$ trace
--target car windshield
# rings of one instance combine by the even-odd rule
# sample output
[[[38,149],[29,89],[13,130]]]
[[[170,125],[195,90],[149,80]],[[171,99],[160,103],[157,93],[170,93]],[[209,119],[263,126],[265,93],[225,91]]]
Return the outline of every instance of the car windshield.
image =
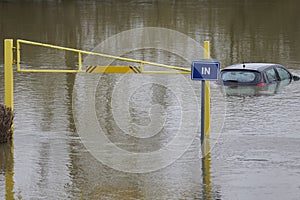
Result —
[[[223,81],[241,82],[243,83],[252,82],[255,80],[258,75],[258,73],[253,71],[236,71],[238,70],[231,71],[227,70],[229,71],[223,71],[221,76]]]

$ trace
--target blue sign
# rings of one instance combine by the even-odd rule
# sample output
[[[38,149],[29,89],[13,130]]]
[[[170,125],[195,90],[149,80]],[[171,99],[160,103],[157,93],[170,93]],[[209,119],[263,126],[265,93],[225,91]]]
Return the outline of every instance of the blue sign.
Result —
[[[206,59],[208,60],[203,59],[205,60],[197,60],[192,62],[191,71],[191,79],[194,80],[218,80],[218,77],[220,65],[219,61],[212,60]]]

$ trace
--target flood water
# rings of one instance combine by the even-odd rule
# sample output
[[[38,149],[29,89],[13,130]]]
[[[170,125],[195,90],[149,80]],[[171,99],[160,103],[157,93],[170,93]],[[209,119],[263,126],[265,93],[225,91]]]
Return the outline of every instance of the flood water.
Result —
[[[0,199],[223,199],[299,199],[300,195],[300,82],[294,82],[270,94],[259,95],[225,96],[217,86],[211,83],[211,136],[206,144],[212,150],[202,159],[200,143],[200,82],[191,81],[189,75],[115,75],[48,73],[15,73],[15,124],[14,139],[12,143],[0,144]],[[189,43],[177,38],[187,37],[200,44],[209,39],[211,47],[211,57],[219,60],[222,68],[233,63],[248,62],[262,62],[279,63],[287,67],[292,73],[300,75],[300,26],[298,14],[299,1],[260,0],[244,1],[231,0],[197,1],[178,1],[174,0],[152,1],[105,0],[101,1],[34,1],[8,0],[0,2],[0,76],[3,81],[3,39],[23,39],[90,51],[97,51],[115,55],[172,65],[189,67],[193,58],[203,58],[203,50],[199,46],[199,52]],[[76,69],[78,54],[25,45],[22,49],[22,67],[37,68]],[[104,58],[99,65],[114,64],[126,65],[127,63]],[[84,65],[97,65],[99,60],[84,56]],[[4,87],[3,82],[0,86],[0,98],[4,103]],[[133,30],[130,35],[120,39],[127,30]],[[154,48],[163,44],[168,50]],[[112,39],[117,33],[122,35]],[[135,48],[142,44],[145,48]],[[157,42],[158,36],[164,39]]]

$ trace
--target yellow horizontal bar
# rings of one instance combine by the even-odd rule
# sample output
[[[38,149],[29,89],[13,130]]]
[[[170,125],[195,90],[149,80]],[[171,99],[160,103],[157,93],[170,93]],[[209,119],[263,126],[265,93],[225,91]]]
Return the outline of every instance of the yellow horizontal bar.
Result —
[[[22,69],[18,70],[18,72],[29,73],[85,73],[83,72],[92,73],[121,73],[119,74],[126,73],[132,73],[151,74],[190,74],[190,72],[182,72],[162,71],[134,71],[127,66],[107,66],[88,66],[86,71],[82,70],[67,70],[61,69],[63,70],[55,69]],[[97,67],[94,69],[92,69],[92,67]],[[140,68],[136,66],[134,66],[137,68]]]
[[[141,73],[146,74],[189,74],[192,72],[184,72],[186,71],[182,72],[177,72],[173,71],[175,72],[171,71],[144,71]]]
[[[143,71],[142,72],[141,67],[137,66],[87,66],[86,68],[86,72],[89,73],[133,73],[152,74],[190,74],[190,72],[186,72],[170,71]]]
[[[169,65],[162,64],[150,62],[143,61],[142,63],[145,65],[145,64],[155,66],[166,68],[170,69],[183,71],[187,72],[191,72],[191,69],[189,68],[178,67]]]
[[[63,70],[55,69],[35,69],[37,70],[29,69],[21,69],[19,70],[18,71],[18,72],[33,73],[73,73],[86,72],[82,70],[65,70],[61,69]]]
[[[18,38],[17,43],[20,43],[32,45],[44,47],[52,48],[56,49],[69,51],[74,52],[84,52],[81,50],[79,50],[71,48],[64,47],[53,45],[47,44],[36,42],[29,41],[20,39],[19,40]]]
[[[86,68],[86,72],[89,73],[121,73],[141,73],[141,68],[138,66],[87,66]]]
[[[189,72],[192,70],[189,68],[177,67],[175,66],[162,64],[151,62],[144,61],[140,60],[132,59],[121,57],[104,54],[91,52],[81,50],[70,48],[62,47],[54,45],[44,44],[43,43],[28,41],[19,39],[18,38],[17,43],[22,43],[26,44],[39,46],[44,47],[52,48],[56,49],[63,50],[80,53],[90,55],[99,56],[107,58],[111,58],[113,59],[125,61],[129,62],[138,63],[142,65],[148,65],[166,68],[176,70],[185,71]]]

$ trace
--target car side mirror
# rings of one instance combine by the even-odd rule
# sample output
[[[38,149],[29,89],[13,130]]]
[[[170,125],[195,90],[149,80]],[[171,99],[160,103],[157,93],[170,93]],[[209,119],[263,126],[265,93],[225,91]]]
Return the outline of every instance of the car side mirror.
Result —
[[[300,77],[295,75],[293,75],[293,80],[295,81],[299,81],[300,79]]]

